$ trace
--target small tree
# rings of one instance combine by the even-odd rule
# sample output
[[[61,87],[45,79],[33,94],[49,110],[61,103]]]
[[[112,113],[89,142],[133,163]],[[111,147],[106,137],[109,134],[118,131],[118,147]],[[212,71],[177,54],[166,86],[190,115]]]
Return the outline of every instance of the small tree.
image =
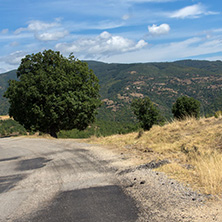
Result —
[[[179,119],[184,119],[187,117],[192,117],[199,118],[200,116],[200,102],[192,97],[183,96],[179,98],[178,98],[175,103],[174,103],[172,108],[172,112],[174,116],[174,118]]]
[[[11,116],[28,130],[40,131],[56,137],[56,133],[62,129],[67,130],[75,128],[82,130],[94,121],[96,110],[100,104],[99,95],[99,89],[98,78],[94,75],[93,71],[88,69],[88,64],[75,59],[72,55],[68,58],[62,56],[59,52],[55,52],[51,50],[47,50],[42,53],[40,52],[36,54],[28,55],[23,59],[17,71],[17,75],[20,81],[12,80],[10,81],[9,86],[4,96],[9,99],[10,106],[9,111],[10,116]]]
[[[163,116],[161,115],[159,111],[154,105],[148,96],[144,98],[142,98],[134,99],[132,102],[131,107],[133,111],[140,123],[142,128],[145,130],[150,130],[153,125],[156,124],[163,124],[164,120]]]

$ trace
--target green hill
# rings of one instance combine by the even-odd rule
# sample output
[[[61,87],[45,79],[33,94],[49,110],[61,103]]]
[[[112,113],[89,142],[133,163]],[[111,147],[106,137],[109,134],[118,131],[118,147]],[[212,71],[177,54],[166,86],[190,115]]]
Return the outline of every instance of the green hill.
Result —
[[[201,102],[202,105],[201,110],[204,115],[213,113],[218,110],[222,110],[222,62],[218,61],[212,62],[208,61],[184,60],[180,61],[165,63],[148,63],[126,64],[110,64],[93,61],[87,61],[90,67],[98,77],[100,81],[101,89],[100,94],[104,103],[99,111],[98,118],[111,121],[129,121],[133,119],[133,116],[130,109],[130,104],[133,99],[146,96],[149,96],[154,103],[159,107],[164,115],[169,118],[172,117],[171,110],[172,105],[178,97],[185,95],[193,97]],[[6,114],[8,107],[7,101],[1,97],[7,86],[8,79],[16,79],[15,69],[14,71],[0,75],[0,114]]]
[[[222,61],[213,62],[207,61],[183,60],[185,61],[180,61],[168,63],[122,64],[107,64],[88,61],[89,66],[93,69],[100,81],[101,87],[101,97],[104,102],[104,104],[99,113],[99,117],[105,119],[110,119],[120,121],[129,121],[132,117],[129,105],[134,98],[149,96],[154,103],[159,107],[164,115],[169,118],[172,117],[171,110],[172,105],[178,97],[185,95],[193,97],[201,102],[202,105],[201,110],[203,115],[215,113],[214,111],[222,109]]]

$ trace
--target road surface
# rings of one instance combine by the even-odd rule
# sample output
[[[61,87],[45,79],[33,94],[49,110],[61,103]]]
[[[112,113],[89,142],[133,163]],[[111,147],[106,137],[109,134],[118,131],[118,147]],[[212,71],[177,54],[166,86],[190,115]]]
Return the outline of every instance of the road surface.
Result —
[[[115,169],[111,167],[110,160],[99,158],[93,154],[91,145],[74,142],[74,140],[64,140],[15,137],[17,138],[0,138],[0,222],[26,222],[30,221],[35,222],[39,221],[44,222],[124,222],[133,222],[137,220],[138,216],[138,210],[133,200],[122,191],[115,177]]]

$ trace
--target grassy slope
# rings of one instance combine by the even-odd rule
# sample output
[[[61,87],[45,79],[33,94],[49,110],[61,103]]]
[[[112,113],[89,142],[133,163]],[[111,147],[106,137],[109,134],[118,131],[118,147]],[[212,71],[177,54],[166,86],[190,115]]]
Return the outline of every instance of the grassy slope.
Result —
[[[137,137],[137,133],[132,133],[125,135],[117,135],[101,138],[92,138],[90,142],[109,145],[112,144],[125,149],[126,151],[130,147],[132,153],[136,150],[144,161],[148,162],[152,160],[159,160],[168,159],[171,163],[158,168],[158,171],[162,171],[176,179],[189,184],[195,189],[207,194],[222,194],[222,175],[221,171],[222,157],[222,115],[218,118],[201,118],[200,120],[192,119],[188,119],[184,121],[174,121],[162,127],[158,126],[154,126],[150,131],[144,132],[140,138]]]

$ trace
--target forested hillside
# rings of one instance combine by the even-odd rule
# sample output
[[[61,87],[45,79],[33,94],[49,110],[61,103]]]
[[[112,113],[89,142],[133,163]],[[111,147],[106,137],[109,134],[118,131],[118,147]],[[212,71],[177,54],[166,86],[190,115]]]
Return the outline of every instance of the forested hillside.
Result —
[[[132,120],[133,116],[129,105],[134,98],[141,98],[148,95],[152,101],[159,107],[164,115],[169,118],[172,116],[171,111],[172,105],[178,97],[185,95],[193,97],[201,102],[201,111],[204,115],[213,113],[218,110],[222,110],[222,61],[217,61],[213,62],[207,61],[184,60],[175,62],[163,63],[114,64],[108,64],[100,62],[88,61],[89,66],[99,78],[101,87],[100,94],[104,103],[99,111],[98,118],[100,119],[120,121],[127,121]],[[7,107],[5,99],[2,99],[2,95],[6,88],[8,79],[12,79],[16,78],[15,70],[8,73],[0,75],[0,114],[6,114],[8,106]]]
[[[99,111],[99,117],[116,120],[129,120],[131,116],[129,105],[134,98],[149,96],[154,103],[160,108],[163,114],[168,117],[172,117],[171,110],[172,105],[178,97],[185,95],[193,97],[201,102],[201,111],[203,115],[215,113],[214,111],[222,109],[222,61],[216,61],[214,62],[204,61],[185,60],[169,63],[157,63],[135,64],[109,64],[93,62],[88,62],[88,63],[100,80],[101,88],[101,96],[105,106]]]

